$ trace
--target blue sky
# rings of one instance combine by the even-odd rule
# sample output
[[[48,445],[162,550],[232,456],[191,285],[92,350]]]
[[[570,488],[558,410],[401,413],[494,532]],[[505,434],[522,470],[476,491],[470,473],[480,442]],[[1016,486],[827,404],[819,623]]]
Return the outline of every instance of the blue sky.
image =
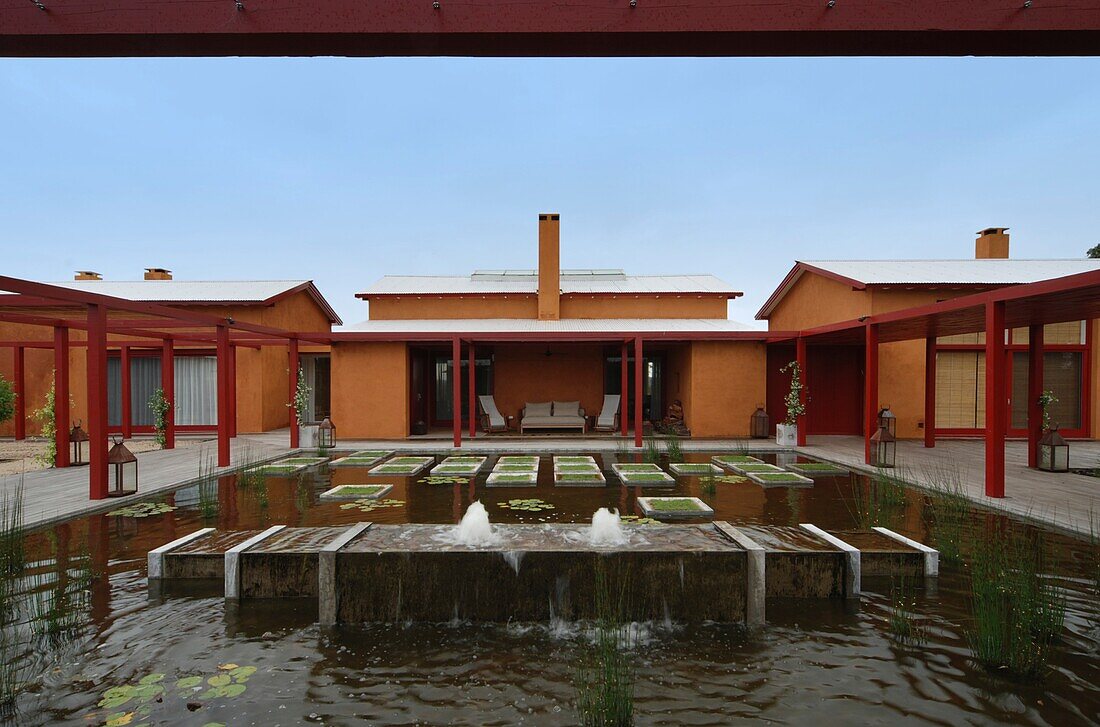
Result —
[[[169,267],[181,278],[313,278],[348,323],[366,318],[366,306],[352,295],[385,273],[446,274],[485,268],[534,266],[537,212],[561,212],[563,267],[622,267],[637,273],[715,273],[746,293],[730,315],[747,322],[796,258],[972,257],[974,231],[987,226],[1010,226],[1014,257],[1078,257],[1100,241],[1100,59],[192,59],[0,60],[0,242],[6,273],[41,280],[68,279],[74,269],[95,269],[114,279],[135,279],[146,265]]]

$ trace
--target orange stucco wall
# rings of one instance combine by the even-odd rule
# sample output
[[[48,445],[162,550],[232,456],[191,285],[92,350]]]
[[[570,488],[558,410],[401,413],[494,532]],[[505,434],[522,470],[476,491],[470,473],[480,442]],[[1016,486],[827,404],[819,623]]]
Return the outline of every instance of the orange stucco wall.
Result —
[[[766,384],[766,345],[757,342],[696,341],[691,344],[690,362],[691,370],[689,399],[692,405],[686,422],[695,437],[741,437],[748,436],[750,417],[762,399]]]
[[[505,416],[518,416],[526,402],[567,401],[579,400],[588,415],[598,414],[603,402],[604,353],[601,345],[554,344],[549,347],[552,355],[546,356],[546,346],[502,345],[494,347],[494,396],[499,410]]]
[[[53,352],[49,349],[25,349],[25,382],[27,389],[26,401],[27,417],[26,428],[28,434],[37,434],[39,430],[38,423],[32,417],[33,411],[44,405],[46,393],[52,380],[53,360]],[[50,328],[7,323],[0,323],[0,339],[9,340],[39,340],[52,341],[53,332]],[[0,374],[8,381],[14,383],[13,349],[2,349],[0,353]],[[14,421],[0,424],[0,436],[11,436],[14,431]]]
[[[871,293],[865,290],[854,290],[849,286],[831,279],[811,273],[804,273],[774,309],[768,320],[770,330],[798,330],[841,321],[855,319],[871,313],[872,306]]]
[[[521,318],[536,319],[538,312],[537,296],[533,295],[517,295],[504,297],[461,297],[457,296],[439,297],[422,297],[408,296],[376,299],[369,302],[369,316],[371,320],[451,319],[500,318],[514,319]]]
[[[333,421],[337,423],[339,437],[344,438],[403,438],[409,434],[409,358],[406,343],[367,343],[338,343],[332,347],[331,371],[333,396],[331,404]]]
[[[389,297],[372,300],[369,305],[370,320],[453,319],[496,318],[519,319],[535,319],[538,315],[537,296],[510,295],[506,296]],[[725,298],[669,295],[620,296],[563,295],[560,299],[560,318],[727,318],[727,302]]]
[[[570,295],[561,297],[561,318],[597,319],[608,318],[720,318],[727,318],[727,302],[725,298],[665,295],[659,296],[631,296],[619,297]]]

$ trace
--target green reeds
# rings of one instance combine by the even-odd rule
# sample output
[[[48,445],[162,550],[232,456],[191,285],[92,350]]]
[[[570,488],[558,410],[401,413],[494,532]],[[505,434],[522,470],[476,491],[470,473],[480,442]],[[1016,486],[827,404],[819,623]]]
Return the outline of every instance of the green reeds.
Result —
[[[668,462],[673,463],[680,463],[684,462],[684,456],[680,439],[674,436],[672,436],[665,439],[665,451],[668,458]]]
[[[902,513],[905,505],[905,486],[899,477],[889,472],[880,469],[867,478],[853,476],[850,496],[843,499],[857,525],[861,528],[867,529],[876,526],[892,527]]]
[[[937,548],[944,559],[954,561],[960,560],[965,529],[971,514],[971,503],[964,493],[961,474],[955,469],[945,467],[924,473],[929,484],[930,490],[926,500],[924,516],[935,542]]]
[[[971,598],[972,624],[967,630],[967,638],[975,660],[990,671],[1018,678],[1033,680],[1042,678],[1046,673],[1051,650],[1063,627],[1066,605],[1064,596],[1045,576],[1045,550],[1041,533],[1018,534],[996,525],[975,539],[971,562]]]
[[[700,481],[700,486],[703,493],[709,496],[715,495],[717,490],[715,479],[713,475],[704,475]]]
[[[661,458],[661,449],[659,443],[656,438],[648,437],[643,440],[643,462],[657,464]]]
[[[200,515],[204,521],[210,521],[217,517],[219,506],[218,499],[219,479],[215,462],[211,456],[205,456],[200,461],[200,470],[198,487],[199,507]]]
[[[595,573],[595,595],[596,619],[593,644],[574,677],[580,723],[586,727],[624,727],[634,724],[634,696],[635,668],[632,655],[634,645],[632,631],[625,618],[626,608],[627,578],[621,574],[619,584],[612,584],[602,560]]]
[[[623,462],[627,460],[632,453],[632,448],[627,440],[623,439],[616,439],[615,443],[616,449],[616,456],[618,461]]]
[[[26,562],[23,511],[24,483],[22,477],[13,491],[3,493],[0,497],[0,579],[8,579],[18,576],[23,572]]]
[[[891,588],[891,601],[888,625],[891,634],[897,642],[907,645],[919,645],[924,643],[927,639],[926,631],[916,615],[916,597],[915,588],[912,581],[903,576],[896,581],[892,579]]]

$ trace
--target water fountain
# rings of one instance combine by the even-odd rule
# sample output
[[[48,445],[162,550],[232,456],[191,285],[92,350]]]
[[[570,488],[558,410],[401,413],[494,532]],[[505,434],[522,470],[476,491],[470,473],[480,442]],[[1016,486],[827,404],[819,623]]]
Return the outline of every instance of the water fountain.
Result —
[[[501,539],[494,533],[490,523],[487,511],[480,501],[475,501],[469,507],[456,527],[455,536],[457,543],[473,547],[484,547],[496,544]]]
[[[617,509],[612,511],[605,507],[601,507],[593,514],[592,521],[587,537],[587,542],[593,546],[619,546],[624,545],[628,542],[628,538],[622,527],[622,523]]]

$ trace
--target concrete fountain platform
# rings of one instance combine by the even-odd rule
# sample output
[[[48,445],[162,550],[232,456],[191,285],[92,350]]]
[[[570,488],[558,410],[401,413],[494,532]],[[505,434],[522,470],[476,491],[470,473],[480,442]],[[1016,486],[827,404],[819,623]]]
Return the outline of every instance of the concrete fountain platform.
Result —
[[[626,542],[613,545],[591,544],[588,525],[494,525],[492,544],[475,546],[459,543],[454,525],[359,525],[304,528],[272,527],[262,531],[217,531],[207,527],[148,553],[150,589],[162,581],[221,578],[226,599],[315,598],[321,623],[469,620],[491,622],[594,618],[595,587],[601,577],[624,592],[625,616],[632,620],[712,621],[763,624],[766,597],[858,599],[863,565],[860,557],[866,554],[868,575],[937,575],[936,551],[883,528],[867,531],[827,532],[810,524],[791,527],[753,525],[739,528],[721,520],[708,524],[672,525],[623,525]]]

